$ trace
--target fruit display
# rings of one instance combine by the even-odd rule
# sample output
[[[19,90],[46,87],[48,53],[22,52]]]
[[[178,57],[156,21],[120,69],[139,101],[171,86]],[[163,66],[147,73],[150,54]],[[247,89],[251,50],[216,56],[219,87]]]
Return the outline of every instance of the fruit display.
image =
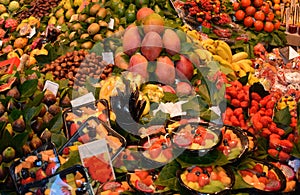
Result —
[[[189,193],[194,194],[215,194],[224,192],[232,187],[234,183],[234,178],[232,172],[228,171],[228,169],[219,166],[215,167],[209,166],[211,167],[206,167],[192,166],[194,167],[189,167],[181,173],[179,178],[180,184],[184,186],[185,188],[189,190]]]
[[[125,194],[283,194],[299,194],[299,161],[300,157],[299,120],[300,113],[299,72],[300,59],[297,51],[287,45],[285,26],[278,21],[284,21],[284,6],[288,8],[290,1],[242,0],[235,1],[219,0],[155,1],[141,0],[20,0],[0,0],[0,194],[102,194],[106,195]]]

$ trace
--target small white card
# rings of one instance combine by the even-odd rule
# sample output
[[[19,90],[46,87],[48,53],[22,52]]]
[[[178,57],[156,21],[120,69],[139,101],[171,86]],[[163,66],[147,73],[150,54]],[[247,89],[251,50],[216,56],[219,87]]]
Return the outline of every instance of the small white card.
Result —
[[[114,19],[110,18],[110,20],[108,24],[108,28],[112,30],[114,29]]]
[[[1,41],[0,39],[0,47],[2,47],[3,43],[2,39]]]
[[[102,54],[103,60],[107,62],[109,64],[114,64],[114,60],[113,53],[111,52],[103,52]]]
[[[72,107],[76,107],[86,104],[90,103],[95,101],[95,98],[92,92],[89,93],[84,95],[73,100],[71,100],[71,103]]]
[[[30,34],[26,37],[30,39],[31,38],[36,34],[36,29],[37,28],[33,27],[30,32]]]
[[[46,80],[43,91],[47,90],[51,91],[56,97],[59,88],[59,84],[56,83],[49,80]]]

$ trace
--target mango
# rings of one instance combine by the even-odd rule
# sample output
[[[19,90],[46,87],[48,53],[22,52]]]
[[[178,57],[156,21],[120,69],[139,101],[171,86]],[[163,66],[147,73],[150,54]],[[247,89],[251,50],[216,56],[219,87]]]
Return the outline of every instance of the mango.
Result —
[[[159,34],[151,31],[152,32],[147,33],[144,38],[141,45],[141,51],[144,56],[150,61],[154,61],[160,54],[162,50],[163,43],[161,38]]]
[[[156,68],[155,73],[157,77],[158,81],[164,84],[170,84],[174,83],[175,79],[175,70],[173,61],[168,57],[166,56],[160,56],[162,57],[157,58],[157,64]]]
[[[93,4],[95,5],[91,6],[89,12],[91,16],[95,16],[100,8],[101,8],[101,5],[99,4]]]
[[[146,58],[142,55],[138,53],[137,53],[132,56],[131,57],[129,62],[129,66],[128,70],[132,72],[134,72],[140,74],[144,79],[148,79],[149,76],[147,68],[148,66],[148,62]]]
[[[141,22],[139,21],[141,21],[149,15],[155,12],[150,8],[146,7],[143,7],[139,9],[136,15],[137,21]]]
[[[164,21],[162,17],[158,14],[157,13],[153,13],[149,15],[143,20],[143,29],[145,34],[151,31],[157,32],[159,34],[163,33],[164,29]]]
[[[139,48],[141,44],[141,38],[137,27],[135,26],[133,26],[129,28],[125,31],[123,38],[123,47],[124,53],[130,56],[132,56]]]
[[[181,46],[180,39],[177,34],[177,33],[170,29],[166,29],[163,36],[162,41],[167,53],[171,55],[174,55],[180,52]]]
[[[98,33],[100,29],[100,25],[97,23],[92,23],[88,28],[88,30],[87,30],[90,35],[94,35]]]
[[[71,16],[75,14],[75,10],[73,9],[69,9],[65,14],[65,18],[68,20],[70,20]]]
[[[124,59],[124,54],[126,57],[126,54],[122,52],[121,52],[119,53],[118,53],[115,55],[114,62],[116,66],[122,69],[123,69],[127,70],[129,66],[128,62]]]

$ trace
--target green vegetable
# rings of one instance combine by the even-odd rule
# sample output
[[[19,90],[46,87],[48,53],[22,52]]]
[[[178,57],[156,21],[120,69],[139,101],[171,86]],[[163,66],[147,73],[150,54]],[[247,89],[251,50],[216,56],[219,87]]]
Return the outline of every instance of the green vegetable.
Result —
[[[119,2],[119,3],[116,7],[115,5],[114,12],[119,18],[120,18],[124,16],[125,14],[125,4],[123,2]]]
[[[125,16],[126,20],[127,23],[131,23],[135,21],[136,19],[136,5],[132,4],[130,4],[128,8],[125,12]]]

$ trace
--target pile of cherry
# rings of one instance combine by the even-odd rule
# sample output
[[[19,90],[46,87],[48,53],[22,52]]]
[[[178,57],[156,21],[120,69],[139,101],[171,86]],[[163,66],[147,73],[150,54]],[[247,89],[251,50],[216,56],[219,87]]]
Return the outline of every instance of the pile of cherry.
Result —
[[[250,92],[250,86],[244,86],[238,81],[229,82],[230,86],[226,88],[226,98],[230,106],[227,107],[225,112],[223,115],[223,120],[224,124],[231,125],[242,128],[243,130],[248,131],[257,137],[265,137],[268,141],[268,146],[267,151],[269,156],[281,162],[287,162],[291,158],[290,154],[293,148],[293,143],[296,143],[297,139],[297,134],[295,126],[296,116],[291,112],[292,119],[290,125],[289,125],[294,131],[288,132],[281,128],[273,121],[274,111],[277,103],[283,95],[279,92],[272,92],[269,94],[262,97],[258,93],[254,92]]]

